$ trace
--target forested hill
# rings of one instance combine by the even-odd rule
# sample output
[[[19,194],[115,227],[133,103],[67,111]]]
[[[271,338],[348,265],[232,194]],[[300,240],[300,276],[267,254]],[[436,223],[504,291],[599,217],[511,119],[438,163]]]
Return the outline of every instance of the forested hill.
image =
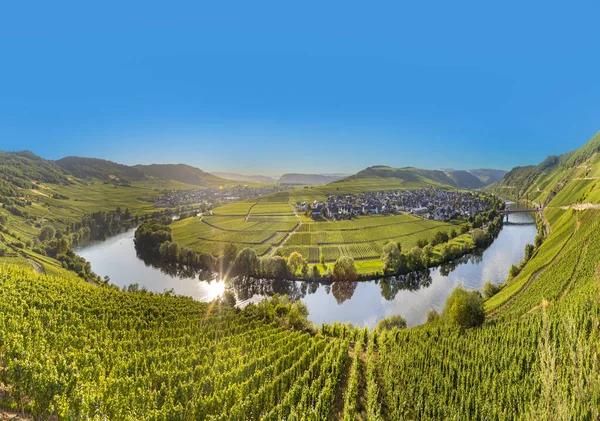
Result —
[[[99,179],[105,181],[127,182],[144,180],[146,177],[142,172],[135,168],[110,161],[101,159],[71,156],[54,161],[56,164],[76,177],[83,179]]]
[[[53,163],[42,158],[29,151],[11,152],[6,152],[0,151],[0,178],[9,183],[13,184],[17,187],[27,188],[31,188],[32,182],[60,184],[68,184],[67,173]]]
[[[198,168],[184,164],[154,164],[150,165],[137,165],[132,167],[149,176],[163,178],[203,187],[209,187],[229,184],[227,180],[215,176],[209,173],[203,171]]]

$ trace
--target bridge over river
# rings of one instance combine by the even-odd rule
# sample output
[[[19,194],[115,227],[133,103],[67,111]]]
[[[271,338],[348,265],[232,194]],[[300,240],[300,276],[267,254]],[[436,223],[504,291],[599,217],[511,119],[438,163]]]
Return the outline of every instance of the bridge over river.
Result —
[[[543,209],[543,208],[539,207],[538,208],[520,209],[507,209],[501,210],[498,212],[504,215],[505,215],[505,223],[507,223],[513,225],[527,225],[535,222],[520,223],[522,222],[508,222],[508,217],[510,214],[529,213],[542,213]]]

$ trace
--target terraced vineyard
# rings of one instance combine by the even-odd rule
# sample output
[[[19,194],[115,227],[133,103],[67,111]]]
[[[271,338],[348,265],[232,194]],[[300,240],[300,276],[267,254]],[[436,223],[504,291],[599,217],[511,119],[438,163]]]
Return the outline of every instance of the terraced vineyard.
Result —
[[[249,201],[232,203],[216,208],[209,214],[198,217],[190,218],[175,222],[171,225],[175,241],[182,245],[201,252],[217,255],[221,253],[227,244],[233,244],[237,250],[247,247],[254,249],[258,255],[263,255],[279,245],[300,223],[289,203],[289,192],[281,192]]]
[[[184,246],[206,253],[217,254],[221,253],[226,244],[233,244],[238,251],[245,247],[253,248],[260,256],[271,253],[280,246],[284,256],[288,256],[294,252],[298,252],[309,262],[315,264],[320,262],[322,257],[328,262],[334,262],[339,256],[349,256],[357,260],[369,260],[378,261],[384,244],[390,241],[399,242],[406,251],[417,245],[418,241],[424,239],[431,240],[438,231],[449,233],[453,230],[458,231],[460,226],[456,224],[421,219],[411,215],[363,216],[347,221],[324,221],[316,222],[301,215],[296,216],[289,201],[290,197],[299,193],[282,192],[250,201],[234,203],[215,208],[211,213],[198,218],[188,219],[172,223],[174,240]]]
[[[420,239],[432,240],[438,231],[449,233],[453,230],[458,231],[461,227],[454,224],[422,219],[409,215],[394,215],[384,216],[374,215],[372,216],[362,216],[351,220],[324,222],[305,222],[299,228],[285,243],[283,249],[286,256],[295,251],[301,253],[309,262],[318,263],[322,254],[327,262],[335,261],[339,256],[343,255],[352,257],[356,260],[363,260],[378,259],[381,255],[381,248],[389,241],[399,242],[406,251],[415,246]]]
[[[599,299],[600,211],[591,209],[582,211],[562,210],[552,213],[552,233],[524,270],[544,269],[541,275],[519,294],[507,285],[497,296],[517,297],[479,329],[462,330],[442,320],[406,330],[371,331],[335,325],[309,332],[287,327],[292,319],[277,319],[276,314],[287,314],[280,305],[265,313],[253,307],[238,312],[218,303],[201,303],[185,298],[142,293],[128,293],[107,287],[94,287],[66,272],[60,277],[35,274],[29,267],[0,266],[0,384],[5,394],[3,406],[13,412],[23,411],[43,420],[53,415],[61,419],[210,419],[215,420],[354,419],[553,419],[557,413],[567,419],[598,419],[600,404],[600,312]]]
[[[591,420],[600,419],[600,208],[573,208],[573,204],[587,203],[599,189],[595,184],[583,190],[566,179],[543,210],[551,232],[520,271],[486,302],[487,320],[480,328],[459,328],[447,317],[454,307],[424,325],[410,329],[368,330],[338,324],[310,327],[302,306],[277,297],[274,302],[235,310],[221,302],[201,303],[188,299],[91,285],[39,256],[31,254],[49,274],[36,274],[22,256],[9,256],[15,264],[0,265],[0,406],[12,414],[23,412],[37,419],[211,420],[282,419],[334,420],[459,419],[486,420],[545,420],[564,419]],[[193,217],[173,224],[179,237],[192,243],[202,234],[214,240],[230,238],[239,242],[265,239],[264,228],[269,223],[276,242],[288,235],[289,214],[252,216],[252,206],[246,206],[246,215],[211,215],[205,223]],[[359,249],[377,241],[320,245],[319,241],[343,238],[348,232],[406,228],[408,238],[421,227],[421,222],[399,217],[391,229],[381,218],[361,218],[334,229],[327,223],[314,223],[294,233],[302,244],[284,247],[309,250],[309,259],[317,259],[316,252],[368,254],[370,249]],[[283,209],[281,196],[263,208]],[[552,180],[564,179],[552,173]],[[575,202],[564,206],[566,198]]]

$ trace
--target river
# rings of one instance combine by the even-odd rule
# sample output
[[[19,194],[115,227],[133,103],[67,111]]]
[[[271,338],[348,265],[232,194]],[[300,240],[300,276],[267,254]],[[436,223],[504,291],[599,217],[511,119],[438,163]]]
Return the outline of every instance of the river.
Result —
[[[204,281],[193,278],[167,274],[159,269],[147,265],[136,256],[133,241],[134,229],[100,242],[76,250],[77,254],[91,262],[93,270],[101,276],[108,275],[112,283],[120,287],[135,283],[157,293],[172,289],[175,293],[192,297],[201,301],[209,301],[219,296],[227,288],[233,288],[240,303],[256,301],[275,292],[286,293],[295,299],[301,299],[309,308],[309,318],[315,323],[351,322],[359,326],[373,327],[383,318],[396,314],[402,315],[411,327],[425,322],[427,312],[431,309],[441,311],[450,292],[458,285],[462,285],[467,289],[481,289],[487,280],[498,285],[506,280],[510,266],[523,260],[525,244],[532,243],[537,232],[535,225],[511,225],[511,223],[525,223],[534,221],[532,214],[510,214],[508,224],[504,225],[496,240],[479,256],[466,256],[449,266],[434,268],[427,271],[398,278],[351,283],[325,284],[310,282],[259,280],[231,280],[226,283],[220,280]],[[509,203],[509,208],[521,208],[520,204]]]

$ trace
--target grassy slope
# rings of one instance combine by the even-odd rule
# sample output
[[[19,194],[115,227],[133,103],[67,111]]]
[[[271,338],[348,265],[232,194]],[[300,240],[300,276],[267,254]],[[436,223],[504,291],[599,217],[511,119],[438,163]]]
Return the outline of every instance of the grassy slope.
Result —
[[[39,234],[41,225],[51,224],[58,229],[66,229],[71,223],[80,221],[83,215],[102,210],[129,209],[133,214],[144,215],[155,211],[154,204],[147,201],[139,200],[140,197],[156,197],[160,195],[160,191],[166,189],[194,189],[199,187],[175,181],[157,178],[151,178],[133,182],[127,186],[108,183],[98,180],[85,181],[75,177],[53,162],[45,160],[29,152],[20,152],[16,153],[0,152],[0,188],[4,196],[29,204],[18,209],[27,213],[28,217],[15,216],[1,207],[0,212],[8,218],[7,225],[9,232],[2,234],[0,248],[9,250],[7,256],[0,258],[0,262],[9,262],[20,261],[20,255],[27,251],[13,249],[10,245],[20,242],[33,241]],[[123,170],[118,164],[103,165],[108,161],[94,160],[94,165],[87,173],[92,174],[100,171]],[[44,263],[38,255],[29,257],[39,263]],[[78,171],[85,171],[81,166],[82,162],[78,160]],[[54,198],[55,193],[67,198]]]
[[[150,165],[137,165],[133,167],[148,176],[161,178],[178,181],[187,184],[203,187],[214,187],[222,185],[239,184],[239,182],[235,182],[230,180],[226,180],[205,172],[195,167],[183,164],[154,164]]]
[[[551,235],[537,251],[522,273],[536,267],[546,268],[529,286],[504,298],[517,297],[481,328],[463,331],[444,324],[434,323],[415,328],[377,335],[376,400],[383,419],[531,419],[598,419],[600,404],[600,312],[598,287],[600,283],[600,246],[599,211],[595,209],[580,210],[564,209],[549,202],[545,212],[546,218],[552,226]],[[11,267],[0,269],[3,297],[0,303],[1,322],[0,349],[5,367],[1,377],[35,399],[30,404],[42,404],[44,396],[59,396],[61,410],[90,410],[122,419],[141,419],[166,415],[184,418],[186,409],[211,407],[197,404],[209,386],[222,384],[213,382],[196,385],[198,367],[207,367],[216,382],[240,364],[239,358],[265,356],[274,348],[272,340],[256,341],[231,347],[226,360],[214,351],[225,348],[211,341],[216,337],[228,345],[240,316],[227,315],[224,324],[207,315],[208,305],[182,299],[130,294],[91,287],[77,280],[45,277]],[[301,388],[295,396],[293,386],[306,371],[294,370],[292,380],[283,390],[287,399],[303,395]],[[253,396],[252,403],[265,402],[252,393],[263,390],[264,382],[258,381],[242,396]],[[239,400],[213,400],[215,415]],[[577,202],[598,192],[595,188],[568,194]],[[262,365],[258,368],[281,366],[298,358],[283,358],[277,363]],[[307,398],[304,409],[317,404],[318,400]],[[314,396],[327,389],[316,383]],[[572,168],[562,168],[555,173],[569,174]],[[554,183],[561,177],[549,173]],[[237,380],[245,383],[247,372]],[[502,296],[515,278],[497,297]],[[284,400],[275,394],[276,402]]]

